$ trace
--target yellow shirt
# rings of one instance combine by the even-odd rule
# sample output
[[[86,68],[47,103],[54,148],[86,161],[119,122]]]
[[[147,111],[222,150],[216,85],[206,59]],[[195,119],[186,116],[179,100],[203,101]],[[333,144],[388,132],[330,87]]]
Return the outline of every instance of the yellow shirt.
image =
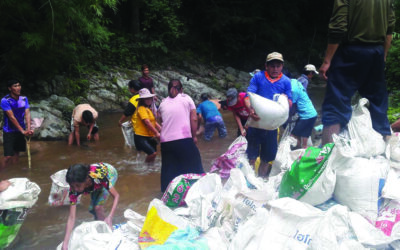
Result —
[[[132,98],[128,101],[137,108],[138,106],[138,102],[139,94],[137,94],[132,97],[130,97]],[[131,117],[132,127],[134,128],[136,121],[136,110],[133,115]]]
[[[153,137],[156,135],[148,128],[144,122],[145,119],[148,119],[153,126],[154,127],[155,127],[156,121],[154,116],[151,110],[150,109],[143,106],[140,106],[136,109],[135,113],[137,117],[136,122],[134,126],[134,130],[135,134],[142,136]]]

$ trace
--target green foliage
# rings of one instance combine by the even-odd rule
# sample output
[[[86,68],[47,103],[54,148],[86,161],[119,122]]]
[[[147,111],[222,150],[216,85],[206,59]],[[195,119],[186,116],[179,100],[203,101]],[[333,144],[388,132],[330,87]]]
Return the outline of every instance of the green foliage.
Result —
[[[395,122],[396,120],[400,118],[400,90],[393,90],[389,97],[389,108],[387,113],[390,124],[391,123]]]

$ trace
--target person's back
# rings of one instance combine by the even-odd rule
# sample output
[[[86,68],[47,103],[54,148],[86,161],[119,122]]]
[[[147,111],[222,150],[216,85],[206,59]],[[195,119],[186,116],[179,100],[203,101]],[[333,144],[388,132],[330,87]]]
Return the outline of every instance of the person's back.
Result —
[[[195,106],[193,101],[188,95],[184,94],[179,94],[173,98],[169,97],[165,98],[161,103],[158,110],[161,116],[162,122],[161,138],[161,142],[165,142],[182,139],[188,138],[192,137],[190,121],[190,110],[195,109]]]
[[[339,19],[335,22],[331,22],[329,28],[331,28],[330,37],[334,39],[340,39],[340,41],[346,44],[361,44],[365,43],[372,44],[383,44],[386,39],[386,35],[392,31],[388,31],[388,27],[394,25],[395,19],[389,15],[392,15],[391,10],[393,3],[391,0],[370,0],[366,1],[352,0],[338,2],[336,17],[340,18],[340,17],[345,15],[348,16],[347,27],[346,32],[341,32],[335,33],[334,27],[339,26],[341,21]]]
[[[390,46],[395,23],[395,18],[393,6],[393,0],[372,0],[368,1],[348,0],[335,0],[332,15],[329,23],[328,38],[328,43],[324,60],[319,70],[323,79],[328,81],[325,97],[322,107],[322,122],[324,126],[322,136],[322,145],[333,141],[332,135],[340,132],[341,128],[345,127],[349,121],[352,113],[351,104],[351,98],[356,91],[363,97],[368,99],[370,103],[369,107],[373,128],[383,136],[391,135],[390,126],[387,118],[388,100],[388,94],[386,88],[384,72],[386,56]]]
[[[221,116],[221,115],[217,108],[215,104],[209,100],[208,100],[201,102],[197,109],[197,113],[201,113],[203,117],[205,120],[206,121],[211,118],[215,116]]]
[[[297,111],[299,115],[300,119],[308,119],[317,116],[317,113],[312,102],[309,97],[306,91],[302,85],[298,80],[294,79],[291,80],[292,94],[293,102],[297,107]]]

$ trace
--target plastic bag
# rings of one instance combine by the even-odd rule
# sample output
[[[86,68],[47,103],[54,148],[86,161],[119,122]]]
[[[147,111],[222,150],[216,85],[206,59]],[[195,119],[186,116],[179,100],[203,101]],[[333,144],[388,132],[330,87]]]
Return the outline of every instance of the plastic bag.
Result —
[[[387,200],[387,202],[381,208],[379,211],[378,217],[376,221],[375,226],[380,229],[388,236],[390,236],[394,227],[400,220],[400,203],[399,201],[391,200]],[[397,227],[399,226],[398,224]]]
[[[289,105],[287,97],[284,95],[275,95],[274,98],[277,98],[277,101],[273,101],[269,99],[263,97],[254,93],[249,92],[250,102],[256,113],[261,119],[255,122],[250,116],[246,124],[247,126],[252,127],[269,130],[274,130],[276,129],[287,121],[289,113]]]
[[[279,190],[279,197],[289,197],[303,201],[313,205],[321,204],[330,199],[334,190],[335,184],[335,176],[331,169],[327,168],[329,158],[334,147],[334,143],[325,144],[322,149],[311,147],[307,148],[304,154],[298,160],[294,161],[290,169],[283,175]]]
[[[0,193],[0,249],[6,248],[13,242],[19,231],[26,217],[28,209],[32,207],[36,202],[41,191],[39,187],[36,183],[30,181],[26,178],[14,178],[8,180],[11,184],[6,190]]]
[[[14,178],[8,180],[11,184],[6,190],[0,193],[0,210],[24,207],[22,208],[29,208],[33,206],[36,202],[41,191],[40,187],[35,183],[30,181],[26,178]]]
[[[161,199],[167,206],[172,208],[175,207],[187,205],[186,204],[184,200],[186,196],[187,193],[192,185],[205,174],[183,174],[174,178],[169,184]]]
[[[190,224],[185,219],[176,215],[171,209],[164,205],[162,201],[157,199],[153,199],[151,203],[149,204],[149,208],[141,231],[139,237],[139,244],[142,249],[146,248],[152,245],[161,245],[165,243],[165,242],[171,234],[173,232],[178,229],[182,229],[186,228]]]
[[[368,157],[376,156],[384,153],[386,146],[384,141],[382,135],[375,131],[372,126],[372,122],[369,111],[366,106],[367,106],[369,102],[366,98],[362,98],[357,105],[353,107],[352,116],[347,126],[349,131],[350,137],[353,142],[357,152],[356,156]]]
[[[347,206],[352,210],[362,215],[366,218],[373,224],[375,224],[379,208],[383,200],[381,193],[385,183],[389,170],[389,161],[383,157],[380,156],[368,159],[360,157],[356,157],[351,154],[345,145],[347,145],[344,140],[337,140],[337,137],[333,137],[337,150],[336,158],[332,162],[332,167],[336,172],[336,184],[333,196],[336,201],[343,205]]]
[[[229,178],[230,172],[231,169],[236,167],[237,159],[238,161],[239,157],[246,154],[247,146],[247,141],[245,137],[243,136],[238,136],[234,141],[229,147],[227,151],[223,154],[213,161],[212,166],[210,172],[214,172],[219,171],[221,178]]]
[[[134,139],[134,133],[131,121],[127,121],[121,124],[122,133],[124,137],[125,143],[125,145],[129,147],[133,147],[135,146]]]
[[[50,176],[51,180],[52,180],[52,184],[50,192],[48,199],[48,203],[52,206],[70,205],[69,194],[70,185],[66,182],[66,177],[67,169],[63,169]],[[77,204],[78,203],[80,203],[81,197],[82,196],[78,196]]]

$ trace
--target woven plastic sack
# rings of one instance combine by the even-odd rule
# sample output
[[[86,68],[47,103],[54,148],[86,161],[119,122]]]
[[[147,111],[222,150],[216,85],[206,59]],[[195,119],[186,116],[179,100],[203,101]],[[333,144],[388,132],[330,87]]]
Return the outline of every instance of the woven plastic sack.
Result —
[[[375,226],[383,231],[387,236],[391,236],[392,230],[395,226],[398,227],[400,226],[397,224],[400,220],[400,202],[398,201],[392,200],[388,200],[385,204],[379,211],[377,220],[375,224]]]
[[[13,242],[19,231],[22,224],[26,217],[28,209],[26,208],[11,208],[13,209],[4,210],[0,210],[0,249],[3,249],[7,247]]]
[[[274,97],[277,101],[270,100],[254,93],[249,92],[250,102],[256,113],[261,119],[255,122],[250,116],[246,124],[247,126],[252,127],[269,130],[274,130],[276,129],[287,121],[289,113],[289,105],[287,97],[284,95],[275,95]]]
[[[163,202],[157,199],[153,199],[153,201],[149,204],[149,208],[141,231],[139,237],[139,244],[142,250],[143,249],[153,245],[161,245],[165,243],[165,242],[172,233],[178,229],[182,229],[186,228],[190,224],[183,218],[178,216],[169,208],[163,204]]]
[[[312,147],[307,148],[303,156],[297,160],[293,162],[290,170],[283,175],[279,191],[279,197],[289,197],[306,202],[312,205],[316,205],[321,204],[330,199],[334,189],[334,180],[329,180],[333,178],[328,178],[323,174],[327,168],[328,160],[334,147],[334,143],[328,143],[321,148],[323,149]],[[321,185],[313,187],[318,181],[325,185],[324,182],[328,181],[333,183],[329,185],[328,190],[323,190],[324,186]],[[313,195],[307,193],[312,191]],[[307,199],[303,198],[307,194]]]
[[[134,133],[131,121],[128,121],[121,124],[122,133],[124,137],[125,143],[125,145],[129,147],[133,147],[135,146],[134,139]]]
[[[186,205],[185,201],[184,200],[186,196],[187,193],[192,185],[205,174],[183,174],[174,178],[169,184],[161,199],[164,203],[167,206],[172,208]]]
[[[48,199],[48,203],[52,206],[57,206],[68,205],[70,204],[69,195],[69,191],[70,187],[68,183],[66,181],[66,177],[67,169],[64,169],[57,172],[50,176],[51,180],[52,180],[52,184],[50,192]],[[78,203],[80,203],[81,196],[79,196],[77,202]]]
[[[352,140],[357,153],[355,156],[370,157],[379,155],[385,152],[386,145],[381,134],[374,130],[372,126],[372,122],[369,110],[366,108],[369,102],[366,98],[362,98],[357,105],[353,107],[352,116],[348,124],[348,130],[350,135],[350,139]]]
[[[3,249],[9,246],[13,242],[17,235],[26,217],[28,209],[33,206],[36,202],[39,194],[41,190],[37,184],[32,182],[25,178],[16,178],[8,180],[11,184],[6,190],[0,193],[0,249]]]
[[[235,140],[229,147],[227,151],[223,154],[213,161],[212,166],[210,172],[214,172],[219,171],[221,178],[229,178],[230,172],[231,169],[236,167],[237,160],[238,160],[240,156],[245,155],[247,147],[247,141],[245,137],[244,136],[240,136],[235,139]]]

